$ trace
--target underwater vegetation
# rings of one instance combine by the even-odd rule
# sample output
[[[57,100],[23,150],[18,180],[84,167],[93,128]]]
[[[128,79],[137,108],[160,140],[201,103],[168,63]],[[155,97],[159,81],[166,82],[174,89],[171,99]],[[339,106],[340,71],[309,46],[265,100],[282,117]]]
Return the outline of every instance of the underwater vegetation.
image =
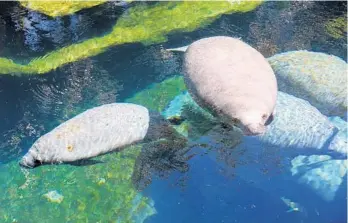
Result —
[[[343,38],[347,36],[347,19],[343,17],[339,17],[335,19],[332,19],[326,22],[325,27],[326,30],[329,35],[334,38],[337,39]]]
[[[95,159],[96,164],[92,165],[77,166],[73,167],[68,165],[50,165],[28,171],[19,167],[17,162],[12,162],[2,166],[0,178],[2,195],[0,203],[0,222],[11,222],[108,222],[112,221],[119,222],[143,222],[147,217],[156,213],[153,201],[149,198],[145,197],[140,193],[134,189],[131,178],[136,158],[140,152],[141,146],[134,146],[117,153],[109,154]]]
[[[64,0],[54,1],[48,1],[42,0],[44,1],[26,0],[19,0],[20,4],[23,6],[32,10],[38,11],[52,17],[63,16],[67,15],[72,14],[83,9],[89,8],[95,6],[102,4],[106,2],[106,0],[81,1]]]
[[[151,5],[140,4],[130,8],[119,18],[116,24],[108,34],[65,47],[49,53],[42,57],[34,59],[25,65],[17,63],[10,59],[6,58],[0,58],[0,74],[20,75],[23,74],[43,74],[55,69],[65,64],[73,62],[93,56],[102,53],[111,46],[129,43],[135,43],[139,42],[146,45],[163,42],[167,41],[167,35],[177,32],[189,32],[209,24],[222,15],[237,12],[247,12],[253,10],[263,2],[261,1],[242,1],[238,2],[222,1],[213,2],[183,1],[177,1],[173,2],[161,2]]]
[[[254,47],[266,57],[274,56],[277,53],[298,50],[313,50],[317,52],[324,52],[339,56],[345,60],[347,48],[346,39],[346,32],[347,28],[343,28],[346,23],[346,9],[347,7],[345,2],[311,1],[267,1],[267,4],[262,4],[255,12],[255,22],[251,23],[247,39],[254,43]],[[330,35],[340,36],[340,38],[334,38]]]
[[[155,83],[151,85],[147,88],[137,93],[131,98],[126,100],[126,102],[142,105],[146,107],[151,110],[155,111],[162,112],[164,109],[174,98],[176,96],[186,89],[186,87],[183,78],[180,76],[176,76],[169,78],[160,83]]]
[[[104,155],[89,161],[76,163],[81,166],[61,165],[45,165],[29,171],[20,168],[17,160],[2,165],[0,177],[1,189],[4,195],[0,200],[0,222],[7,222],[91,222],[107,222],[111,221],[120,222],[142,222],[148,217],[156,213],[154,203],[151,199],[142,195],[137,189],[141,189],[151,182],[151,174],[155,171],[163,176],[167,175],[173,170],[184,172],[188,170],[184,154],[188,151],[183,146],[184,141],[170,141],[170,143],[163,141],[156,145],[152,143],[148,146],[144,144],[125,148],[121,152]],[[182,77],[175,76],[161,83],[152,85],[125,101],[130,102],[142,102],[141,104],[161,113],[168,103],[185,88]],[[77,103],[64,120],[84,110]],[[173,147],[168,146],[174,142]],[[159,99],[154,101],[148,99]]]

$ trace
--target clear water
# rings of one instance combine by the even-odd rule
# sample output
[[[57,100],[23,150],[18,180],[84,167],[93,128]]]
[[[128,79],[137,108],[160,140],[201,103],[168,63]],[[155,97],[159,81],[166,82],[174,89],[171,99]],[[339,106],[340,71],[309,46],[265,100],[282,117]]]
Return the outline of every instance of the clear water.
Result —
[[[292,50],[306,50],[331,54],[347,61],[346,33],[335,37],[325,27],[326,21],[340,17],[346,18],[347,2],[318,2],[266,2],[251,12],[223,15],[209,24],[188,32],[175,32],[170,34],[167,41],[148,44],[132,43],[110,46],[105,51],[93,56],[60,66],[56,69],[40,75],[26,75],[20,76],[0,75],[0,191],[2,195],[0,205],[0,222],[202,222],[343,222],[347,222],[347,174],[341,174],[334,187],[329,183],[312,178],[311,185],[317,185],[316,189],[298,181],[300,176],[293,177],[287,165],[297,156],[274,152],[271,146],[262,145],[257,141],[250,141],[248,150],[236,150],[228,135],[211,136],[203,134],[193,139],[191,149],[187,152],[164,153],[157,157],[144,157],[152,162],[139,164],[140,148],[129,148],[120,153],[109,154],[96,159],[104,163],[80,166],[64,165],[44,166],[28,171],[20,169],[18,161],[27,151],[35,140],[64,121],[89,108],[112,102],[135,101],[156,109],[168,104],[180,91],[180,85],[158,88],[157,92],[134,99],[134,95],[170,78],[180,76],[182,59],[179,54],[169,54],[163,49],[184,46],[204,37],[220,35],[239,37],[257,49],[266,57]],[[133,2],[129,5],[119,6],[112,2],[79,11],[71,15],[53,18],[21,6],[16,2],[0,2],[0,57],[12,59],[19,64],[25,64],[34,58],[41,57],[52,51],[108,33],[122,14],[141,2]],[[134,189],[138,182],[131,181],[134,164],[142,165],[141,179],[148,182],[140,188]],[[329,170],[329,177],[340,171],[345,173],[333,158],[320,157]],[[44,195],[57,190],[56,198],[64,197],[60,203],[49,201]],[[324,199],[329,190],[334,195],[332,199]],[[254,153],[259,147],[268,148]],[[148,2],[149,6],[157,2]],[[310,168],[318,167],[315,163]]]

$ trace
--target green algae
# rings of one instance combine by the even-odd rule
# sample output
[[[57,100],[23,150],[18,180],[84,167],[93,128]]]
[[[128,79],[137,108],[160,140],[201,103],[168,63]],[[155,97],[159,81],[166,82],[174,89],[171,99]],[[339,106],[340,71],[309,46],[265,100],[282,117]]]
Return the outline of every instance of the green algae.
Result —
[[[128,102],[143,105],[149,109],[155,111],[162,112],[164,109],[170,102],[172,100],[183,91],[187,88],[186,87],[182,76],[175,76],[160,83],[156,83],[151,85],[146,89],[137,93],[131,98],[125,101]]]
[[[108,0],[81,1],[63,0],[58,1],[44,0],[36,1],[38,0],[19,0],[20,4],[23,6],[32,10],[38,11],[42,13],[52,17],[63,16],[67,15],[72,14],[83,9],[90,8],[104,3]]]
[[[147,217],[156,213],[153,200],[149,197],[145,197],[134,188],[132,178],[135,163],[141,152],[142,145],[130,146],[119,152],[97,157],[93,159],[103,163],[83,166],[59,165],[45,165],[28,171],[20,168],[17,160],[0,166],[0,181],[3,195],[0,201],[0,222],[54,222],[143,222]],[[160,83],[152,85],[128,100],[128,102],[138,102],[161,112],[169,102],[185,88],[182,76],[175,76]],[[44,195],[52,191],[56,191],[64,198],[58,202],[53,202]],[[78,113],[84,109],[75,106],[68,116]]]
[[[147,217],[155,213],[153,203],[150,198],[144,197],[138,192],[134,188],[131,181],[131,177],[136,158],[140,152],[141,145],[130,147],[118,153],[109,154],[95,159],[104,163],[93,165],[76,167],[68,165],[49,165],[43,166],[30,170],[22,170],[19,166],[17,162],[14,162],[1,166],[1,174],[2,196],[0,204],[0,222],[13,222],[13,218],[20,222],[112,222],[120,222],[116,219],[127,219],[127,222],[141,222]],[[59,191],[59,195],[65,197],[59,202],[53,203],[45,196],[49,191]],[[99,184],[100,178],[105,178],[105,183]]]
[[[336,39],[346,38],[347,34],[347,19],[344,17],[337,17],[339,18],[328,20],[325,24],[325,29],[327,33],[327,34]]]
[[[207,25],[211,23],[222,15],[239,12],[247,12],[253,10],[263,2],[261,1],[242,1],[238,2],[222,1],[211,2],[201,1],[176,1],[174,2],[162,2],[152,5],[141,4],[130,8],[120,17],[116,24],[109,33],[103,36],[94,38],[53,51],[42,57],[36,58],[31,61],[26,65],[18,64],[6,58],[0,58],[0,74],[9,74],[13,75],[30,74],[43,74],[55,69],[63,65],[100,54],[106,50],[111,46],[129,43],[141,43],[145,45],[164,42],[167,40],[167,35],[177,32],[190,32]]]

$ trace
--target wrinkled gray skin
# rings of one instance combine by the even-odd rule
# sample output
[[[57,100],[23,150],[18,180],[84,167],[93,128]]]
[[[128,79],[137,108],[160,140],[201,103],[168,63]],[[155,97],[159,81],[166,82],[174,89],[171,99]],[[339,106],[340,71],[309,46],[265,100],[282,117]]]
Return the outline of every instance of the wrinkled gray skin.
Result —
[[[269,144],[283,147],[287,147],[303,149],[321,149],[321,150],[334,152],[346,156],[347,152],[347,140],[346,136],[339,134],[339,129],[324,115],[316,108],[306,101],[286,93],[279,91],[276,107],[277,111],[277,115],[272,123],[267,127],[268,129],[264,135],[257,137],[261,141]]]
[[[247,44],[238,39],[230,37],[219,36],[201,39],[191,44],[187,49],[184,56],[184,79],[187,86],[188,90],[192,97],[201,107],[206,108],[219,117],[220,117],[223,123],[240,126],[245,135],[257,135],[265,133],[267,124],[272,120],[277,96],[277,82],[273,70],[265,58],[256,50]]]
[[[33,168],[42,164],[65,163],[88,159],[100,155],[120,150],[125,147],[138,142],[146,142],[176,135],[175,131],[159,114],[150,112],[143,106],[127,103],[112,103],[89,109],[82,113],[63,123],[38,139],[32,146],[24,157],[20,160],[20,165],[29,168]]]

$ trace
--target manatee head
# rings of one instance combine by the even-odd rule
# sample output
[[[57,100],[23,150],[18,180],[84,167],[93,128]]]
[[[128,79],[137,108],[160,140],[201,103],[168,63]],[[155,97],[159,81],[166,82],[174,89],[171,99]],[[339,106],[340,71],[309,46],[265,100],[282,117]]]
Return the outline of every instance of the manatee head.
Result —
[[[237,126],[242,130],[245,135],[253,136],[254,135],[260,135],[265,133],[266,131],[266,126],[270,124],[273,120],[273,115],[271,114],[262,113],[258,112],[247,112],[245,113],[236,122]]]

